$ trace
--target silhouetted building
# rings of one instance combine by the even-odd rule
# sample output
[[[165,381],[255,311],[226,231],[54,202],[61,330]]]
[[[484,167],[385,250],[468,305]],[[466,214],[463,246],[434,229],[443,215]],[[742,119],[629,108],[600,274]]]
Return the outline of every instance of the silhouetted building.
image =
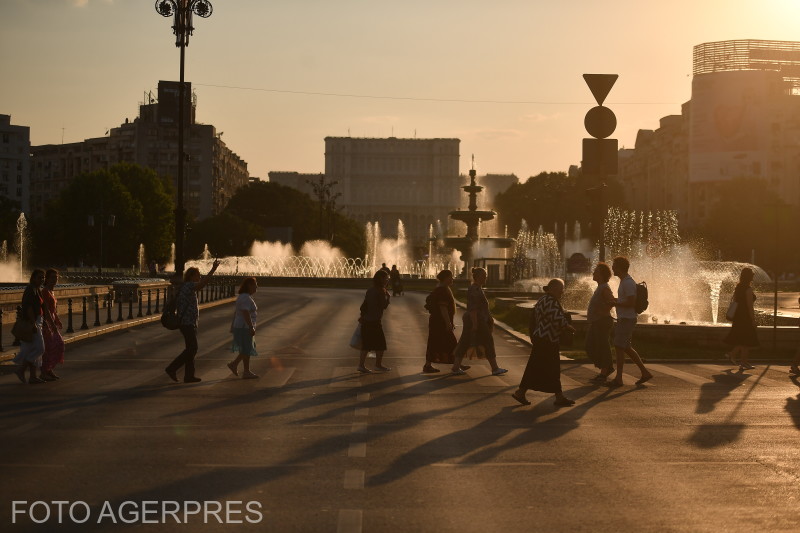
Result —
[[[312,187],[308,182],[318,182],[322,173],[302,173],[290,171],[268,171],[269,182],[283,185],[302,192],[308,195],[313,199],[316,199]],[[339,190],[335,186],[333,190]]]
[[[384,236],[396,237],[398,220],[402,220],[411,243],[418,246],[427,245],[428,228],[438,220],[446,224],[448,212],[460,205],[459,139],[420,139],[325,137],[325,175],[328,180],[339,182],[338,190],[343,194],[338,203],[343,206],[345,214],[361,222],[378,221]]]
[[[745,40],[736,40],[700,44],[694,47],[692,99],[682,106],[681,115],[663,117],[657,130],[640,130],[633,150],[619,150],[619,178],[624,183],[629,207],[642,210],[677,209],[682,227],[697,227],[703,224],[714,206],[718,184],[737,178],[757,178],[792,206],[800,207],[800,42]]]
[[[30,153],[30,128],[26,126],[12,125],[10,115],[0,114],[0,195],[18,202],[22,211],[27,213],[29,209],[29,179],[30,173],[29,169]]]
[[[129,162],[153,169],[160,175],[171,177],[176,187],[178,147],[178,82],[159,81],[158,100],[151,96],[140,107],[139,117],[110,130],[108,136],[70,144],[36,146],[32,148],[31,193],[31,209],[34,216],[42,215],[47,204],[78,174],[107,168],[119,162]],[[195,122],[196,100],[192,95],[190,83],[186,83],[184,146],[187,158],[184,164],[184,178],[185,206],[189,214],[201,219],[217,214],[224,208],[237,189],[247,184],[249,179],[247,163],[227,147],[213,125],[202,124]]]

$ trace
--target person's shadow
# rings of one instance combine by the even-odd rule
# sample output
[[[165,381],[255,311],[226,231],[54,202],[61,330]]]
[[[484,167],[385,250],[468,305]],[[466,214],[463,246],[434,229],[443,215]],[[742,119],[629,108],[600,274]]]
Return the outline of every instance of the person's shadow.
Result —
[[[800,394],[799,392],[795,398],[787,398],[785,409],[792,419],[797,429],[800,430]],[[792,382],[800,388],[800,378],[797,376],[791,376]]]
[[[724,373],[712,375],[713,382],[701,385],[700,390],[700,394],[696,408],[695,413],[700,414],[704,414],[712,412],[718,403],[729,396],[733,391],[744,383],[748,379],[748,375],[738,372],[733,372],[728,368]]]

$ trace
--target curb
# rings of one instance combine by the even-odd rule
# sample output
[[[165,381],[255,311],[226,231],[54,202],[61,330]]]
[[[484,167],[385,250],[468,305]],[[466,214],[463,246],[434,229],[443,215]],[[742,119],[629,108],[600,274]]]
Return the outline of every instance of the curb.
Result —
[[[103,325],[83,331],[78,329],[75,333],[63,335],[65,345],[69,344],[78,343],[102,335],[160,321],[161,315],[152,314],[151,316],[126,320],[118,323]],[[10,361],[18,354],[18,347],[14,346],[6,349],[0,352],[0,364]],[[215,307],[236,301],[236,297],[228,297],[217,301],[199,304],[199,309],[203,309]]]

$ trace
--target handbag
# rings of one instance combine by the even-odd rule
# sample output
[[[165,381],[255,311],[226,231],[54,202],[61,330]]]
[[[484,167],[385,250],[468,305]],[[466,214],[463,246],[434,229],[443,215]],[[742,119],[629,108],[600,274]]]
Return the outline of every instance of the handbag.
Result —
[[[362,350],[362,340],[361,323],[358,323],[355,330],[352,335],[350,341],[349,346],[357,350]]]
[[[15,321],[11,331],[12,335],[17,339],[23,342],[32,342],[34,334],[36,330],[36,325],[32,322],[23,318]]]
[[[729,321],[733,321],[734,318],[738,307],[738,302],[732,299],[728,307],[726,314],[726,319]]]

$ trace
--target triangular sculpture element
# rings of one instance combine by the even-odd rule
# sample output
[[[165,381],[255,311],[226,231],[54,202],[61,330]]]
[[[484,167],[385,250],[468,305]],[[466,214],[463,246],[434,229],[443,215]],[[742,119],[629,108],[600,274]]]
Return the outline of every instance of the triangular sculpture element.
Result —
[[[602,106],[605,99],[618,78],[618,74],[583,74],[583,78],[589,87],[598,104]]]

